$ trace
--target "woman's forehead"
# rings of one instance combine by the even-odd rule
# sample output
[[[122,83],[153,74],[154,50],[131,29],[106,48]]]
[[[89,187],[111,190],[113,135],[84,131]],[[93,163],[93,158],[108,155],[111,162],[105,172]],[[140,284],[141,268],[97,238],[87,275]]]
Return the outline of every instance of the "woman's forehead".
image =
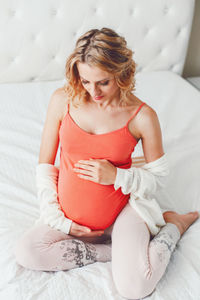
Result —
[[[109,78],[113,78],[112,74],[109,73],[95,66],[91,66],[86,63],[82,63],[78,62],[77,65],[78,70],[79,72],[79,76],[83,79],[89,81],[96,81],[94,82],[102,81]]]

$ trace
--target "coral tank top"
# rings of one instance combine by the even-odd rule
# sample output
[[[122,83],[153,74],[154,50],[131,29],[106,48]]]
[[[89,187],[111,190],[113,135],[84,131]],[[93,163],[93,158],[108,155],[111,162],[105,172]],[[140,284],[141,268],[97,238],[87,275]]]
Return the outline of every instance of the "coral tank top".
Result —
[[[114,184],[108,185],[101,184],[78,177],[76,172],[73,172],[74,164],[81,160],[89,160],[89,158],[98,159],[106,159],[115,166],[121,168],[130,168],[132,164],[132,160],[131,155],[138,141],[133,137],[128,128],[128,124],[133,117],[137,114],[145,102],[143,102],[127,122],[125,126],[119,129],[103,134],[91,134],[83,130],[75,123],[70,114],[68,104],[68,111],[62,122],[59,130],[60,146],[60,167],[58,179],[58,200],[65,216],[78,224],[89,227],[93,230],[103,230],[112,225],[118,215],[127,203],[131,194],[124,195],[120,189],[114,190]]]

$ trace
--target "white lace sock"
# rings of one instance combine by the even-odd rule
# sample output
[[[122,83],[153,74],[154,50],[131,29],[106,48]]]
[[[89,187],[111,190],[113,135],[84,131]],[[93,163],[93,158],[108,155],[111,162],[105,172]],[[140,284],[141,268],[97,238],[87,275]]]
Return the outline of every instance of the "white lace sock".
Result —
[[[77,239],[68,239],[70,240],[65,240],[60,243],[59,248],[60,253],[59,254],[61,259],[59,259],[60,264],[56,264],[56,267],[52,268],[51,270],[67,270],[79,267],[82,267],[92,263],[99,262],[104,262],[111,261],[111,244],[97,244],[87,243]]]
[[[166,223],[166,225],[162,227],[158,234],[150,241],[149,248],[149,254],[151,258],[151,262],[154,266],[156,265],[158,269],[160,267],[159,264],[162,265],[162,269],[163,265],[167,266],[169,262],[171,255],[175,248],[177,243],[179,240],[181,236],[180,232],[178,228],[175,224],[170,223]],[[155,264],[152,260],[157,260]]]

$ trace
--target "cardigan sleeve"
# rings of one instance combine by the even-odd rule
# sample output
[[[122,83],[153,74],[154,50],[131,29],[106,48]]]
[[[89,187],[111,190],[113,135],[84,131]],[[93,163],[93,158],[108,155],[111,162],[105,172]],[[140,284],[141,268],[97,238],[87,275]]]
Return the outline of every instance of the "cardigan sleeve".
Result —
[[[40,218],[36,222],[36,223],[41,221],[46,224],[50,226],[67,234],[69,234],[71,225],[73,220],[66,218],[61,208],[57,198],[58,194],[57,193],[57,185],[59,170],[56,166],[46,163],[41,163],[36,166],[36,178],[37,196],[39,200],[40,210]]]
[[[114,185],[114,189],[116,190],[121,187],[122,194],[128,194],[132,193],[132,194],[136,193],[140,195],[151,194],[155,193],[157,189],[163,188],[166,182],[166,178],[169,174],[169,167],[166,155],[165,153],[163,156],[153,162],[147,163],[141,167],[132,167],[127,169],[117,168],[117,172],[115,181]]]
[[[161,227],[165,225],[166,223],[163,217],[163,213],[159,205],[156,200],[153,196],[157,190],[163,188],[166,183],[166,179],[169,174],[169,168],[167,159],[165,154],[157,160],[146,164],[141,167],[133,167],[126,169],[117,168],[117,173],[115,182],[114,186],[115,190],[121,188],[122,193],[126,194],[130,194],[129,203],[136,211],[146,223],[152,235],[156,235],[159,231]]]

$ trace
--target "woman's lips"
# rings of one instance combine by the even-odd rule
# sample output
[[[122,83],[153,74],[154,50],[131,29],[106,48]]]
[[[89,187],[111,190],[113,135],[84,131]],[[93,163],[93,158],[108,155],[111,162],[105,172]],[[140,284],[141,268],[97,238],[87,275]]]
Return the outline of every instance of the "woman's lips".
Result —
[[[95,96],[93,97],[95,100],[99,100],[104,97],[102,96]]]

